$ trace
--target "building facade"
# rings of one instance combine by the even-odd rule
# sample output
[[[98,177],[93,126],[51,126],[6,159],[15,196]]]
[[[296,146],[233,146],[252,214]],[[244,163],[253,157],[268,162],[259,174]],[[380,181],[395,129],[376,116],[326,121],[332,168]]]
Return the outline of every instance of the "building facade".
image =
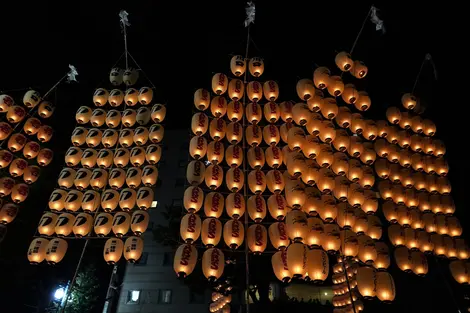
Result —
[[[159,183],[155,190],[155,200],[158,201],[156,209],[150,210],[150,226],[143,235],[144,243],[144,251],[141,259],[136,263],[127,265],[124,276],[116,312],[121,313],[137,312],[142,313],[184,312],[190,303],[192,313],[207,312],[210,299],[210,292],[200,293],[191,293],[188,287],[178,280],[173,269],[174,252],[171,246],[166,246],[155,241],[153,232],[159,225],[166,226],[168,222],[164,215],[169,210],[182,210],[182,196],[184,192],[189,139],[187,130],[166,130],[162,156],[159,166]]]

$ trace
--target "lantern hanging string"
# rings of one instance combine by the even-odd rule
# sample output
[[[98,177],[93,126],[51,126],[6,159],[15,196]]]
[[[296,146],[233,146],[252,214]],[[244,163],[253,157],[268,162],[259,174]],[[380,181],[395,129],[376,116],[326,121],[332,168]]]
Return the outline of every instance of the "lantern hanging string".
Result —
[[[134,58],[130,53],[127,53],[135,64],[140,71],[144,74],[145,78],[149,81],[152,86],[155,91],[156,89],[156,87],[145,72],[140,66]]]
[[[373,10],[374,6],[371,6],[371,7],[368,12],[357,35],[355,40],[349,53],[351,56],[359,39],[362,33],[366,23]]]
[[[430,62],[433,68],[433,71],[435,79],[437,80],[437,73],[434,62],[433,62],[431,54],[427,53],[426,54],[424,57],[417,75],[412,89],[411,94],[415,94],[414,93],[415,90],[420,77],[425,64],[427,61]]]

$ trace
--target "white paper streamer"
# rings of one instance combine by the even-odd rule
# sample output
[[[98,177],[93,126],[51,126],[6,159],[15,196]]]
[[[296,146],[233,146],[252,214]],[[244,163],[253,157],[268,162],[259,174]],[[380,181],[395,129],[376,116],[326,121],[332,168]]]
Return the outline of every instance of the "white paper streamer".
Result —
[[[255,5],[254,3],[250,1],[251,2],[247,2],[247,7],[245,8],[246,14],[246,18],[244,22],[245,27],[247,27],[252,23],[254,23],[255,17]]]
[[[371,22],[375,24],[376,25],[376,29],[377,31],[382,30],[383,33],[385,33],[385,28],[383,22],[377,15],[377,13],[378,9],[374,6],[372,6],[371,9]]]
[[[119,12],[120,21],[123,25],[124,26],[130,26],[130,24],[128,20],[128,15],[130,15],[126,12],[128,11],[122,10]]]
[[[67,82],[71,82],[73,81],[77,82],[76,76],[78,76],[78,73],[76,69],[73,65],[69,64],[70,71],[67,74]]]

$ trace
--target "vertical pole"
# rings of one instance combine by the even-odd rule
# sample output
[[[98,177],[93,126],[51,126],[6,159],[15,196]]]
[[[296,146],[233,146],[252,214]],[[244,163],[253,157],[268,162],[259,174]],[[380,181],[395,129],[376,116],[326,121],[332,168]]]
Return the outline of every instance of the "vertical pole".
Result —
[[[67,292],[66,292],[64,304],[60,312],[63,313],[65,312],[65,309],[67,305],[67,302],[69,298],[74,285],[78,274],[79,269],[83,259],[84,254],[86,250],[89,240],[90,239],[86,239],[83,249],[76,268],[75,271],[74,275],[70,283],[69,288],[67,288]]]
[[[368,12],[363,22],[359,32],[353,44],[349,54],[352,55],[352,54],[359,39],[360,35],[361,35],[368,18],[370,16],[372,9],[372,5]]]
[[[126,71],[128,68],[128,55],[127,40],[126,23],[124,22],[122,22],[124,35],[124,41],[125,55],[125,59]]]
[[[351,303],[353,310],[354,313],[357,313],[354,302],[351,291],[351,289],[347,273],[347,270],[345,264],[345,259],[343,254],[341,254],[342,264],[345,275],[346,280],[348,289],[351,302]]]
[[[414,83],[411,93],[413,95],[418,82],[423,68],[425,63],[427,59],[427,55],[424,57],[419,70]]]
[[[115,263],[113,267],[112,273],[110,279],[106,296],[105,301],[106,310],[103,309],[103,313],[106,313],[111,312],[112,309],[114,304],[113,302],[115,295],[114,293],[118,291],[117,290],[115,286],[113,286],[118,269],[118,263]]]
[[[249,304],[249,277],[250,273],[249,268],[249,253],[248,246],[246,238],[247,238],[248,224],[249,222],[248,213],[245,209],[245,216],[244,220],[245,228],[245,264],[246,286],[246,313],[250,313]],[[243,166],[243,170],[245,178],[244,187],[244,195],[245,203],[247,203],[247,178],[248,176],[246,172],[247,170],[246,166],[247,158],[247,151],[246,138],[243,138],[243,149],[244,157]],[[244,84],[246,85],[247,81],[248,61],[248,55],[250,36],[250,26],[248,26],[247,33],[247,43],[245,53],[245,64],[246,68],[244,78]],[[244,109],[246,113],[246,86],[245,89],[243,101]],[[246,117],[244,114],[243,119],[243,131],[245,134],[246,126]]]

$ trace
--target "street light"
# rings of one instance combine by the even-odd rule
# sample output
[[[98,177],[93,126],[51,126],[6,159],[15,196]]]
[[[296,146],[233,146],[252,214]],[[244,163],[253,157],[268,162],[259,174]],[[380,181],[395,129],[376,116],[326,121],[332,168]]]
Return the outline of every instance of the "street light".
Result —
[[[58,301],[62,300],[63,296],[64,298],[65,293],[65,289],[64,287],[60,287],[56,289],[54,293],[54,299]]]

